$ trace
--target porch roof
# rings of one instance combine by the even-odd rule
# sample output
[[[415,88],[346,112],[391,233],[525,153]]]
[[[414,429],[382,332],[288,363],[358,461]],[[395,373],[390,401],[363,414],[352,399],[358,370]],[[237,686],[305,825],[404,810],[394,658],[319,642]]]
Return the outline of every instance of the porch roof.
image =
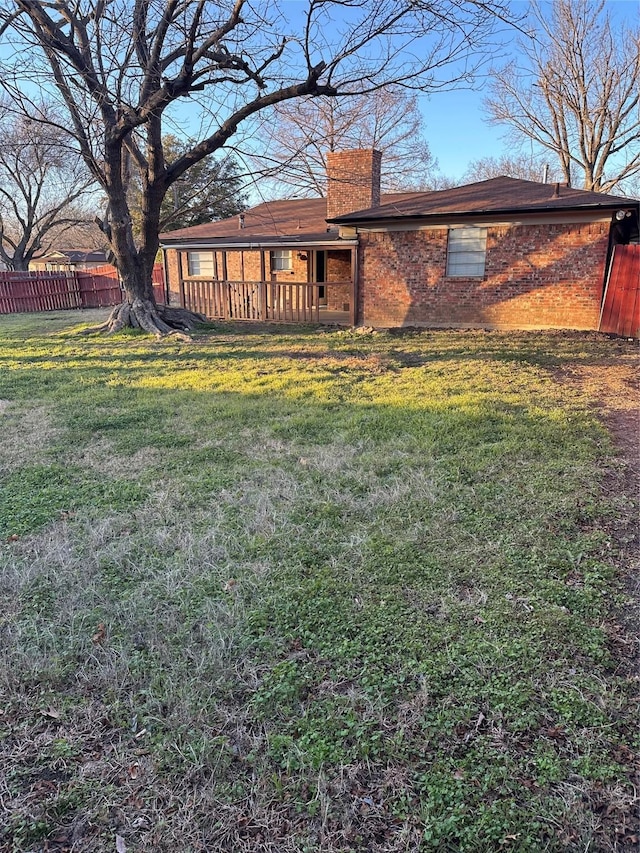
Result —
[[[357,238],[349,239],[339,238],[337,228],[330,233],[306,234],[278,237],[258,236],[254,239],[248,239],[247,235],[242,234],[237,237],[199,238],[184,238],[173,241],[163,235],[161,239],[161,247],[166,248],[185,250],[209,249],[228,250],[252,250],[282,248],[290,248],[300,250],[307,248],[312,249],[333,249],[348,248],[358,244]]]

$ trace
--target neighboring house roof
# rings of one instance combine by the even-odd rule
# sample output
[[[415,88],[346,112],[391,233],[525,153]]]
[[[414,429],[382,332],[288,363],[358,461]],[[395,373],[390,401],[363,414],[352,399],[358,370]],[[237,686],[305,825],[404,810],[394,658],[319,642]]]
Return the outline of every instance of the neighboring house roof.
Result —
[[[475,183],[443,190],[413,194],[408,198],[333,218],[328,222],[346,225],[394,220],[491,214],[549,213],[567,211],[609,211],[622,207],[636,206],[639,202],[628,198],[577,189],[554,183],[546,184],[502,176]]]
[[[293,241],[316,242],[329,239],[337,239],[337,229],[327,227],[327,198],[308,198],[268,201],[247,210],[243,213],[243,227],[240,227],[240,216],[198,225],[160,234],[161,244],[186,243],[205,243],[209,240],[217,240],[224,239],[224,243],[235,243],[242,244],[252,241],[295,242]],[[396,204],[411,198],[416,193],[402,193],[381,196],[384,204]]]
[[[89,263],[98,263],[107,264],[105,251],[96,250],[76,249],[74,250],[56,250],[45,256],[34,258],[34,261],[41,262],[53,261],[58,262],[63,259],[70,264]]]

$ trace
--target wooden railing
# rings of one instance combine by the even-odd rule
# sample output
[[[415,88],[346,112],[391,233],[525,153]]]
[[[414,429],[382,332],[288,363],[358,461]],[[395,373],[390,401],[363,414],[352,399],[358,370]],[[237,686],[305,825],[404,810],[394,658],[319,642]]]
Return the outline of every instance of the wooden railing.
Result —
[[[202,314],[211,319],[222,319],[310,323],[321,322],[320,301],[320,288],[349,285],[351,282],[308,283],[300,282],[258,281],[234,281],[191,279],[184,279],[181,283],[181,300],[184,307]]]

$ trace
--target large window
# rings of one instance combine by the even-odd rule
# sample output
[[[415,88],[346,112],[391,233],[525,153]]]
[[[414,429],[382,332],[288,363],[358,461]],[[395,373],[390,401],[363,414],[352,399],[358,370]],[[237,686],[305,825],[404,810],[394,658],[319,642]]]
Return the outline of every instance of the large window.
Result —
[[[187,251],[188,273],[189,276],[214,277],[214,258],[212,252]]]
[[[271,251],[271,271],[283,271],[292,270],[292,254],[291,250],[280,249]]]
[[[485,268],[487,229],[478,227],[450,228],[448,235],[447,262],[446,275],[450,277],[484,277]]]

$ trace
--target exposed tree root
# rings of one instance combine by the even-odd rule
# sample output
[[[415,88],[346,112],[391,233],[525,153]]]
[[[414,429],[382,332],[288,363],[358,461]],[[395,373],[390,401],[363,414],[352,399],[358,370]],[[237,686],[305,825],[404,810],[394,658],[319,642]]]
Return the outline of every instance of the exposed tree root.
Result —
[[[182,308],[157,305],[149,300],[135,299],[131,301],[126,301],[115,307],[105,323],[85,329],[82,334],[106,333],[112,334],[128,327],[139,328],[153,335],[158,339],[171,336],[187,342],[192,340],[188,332],[200,323],[206,322],[206,316]]]

